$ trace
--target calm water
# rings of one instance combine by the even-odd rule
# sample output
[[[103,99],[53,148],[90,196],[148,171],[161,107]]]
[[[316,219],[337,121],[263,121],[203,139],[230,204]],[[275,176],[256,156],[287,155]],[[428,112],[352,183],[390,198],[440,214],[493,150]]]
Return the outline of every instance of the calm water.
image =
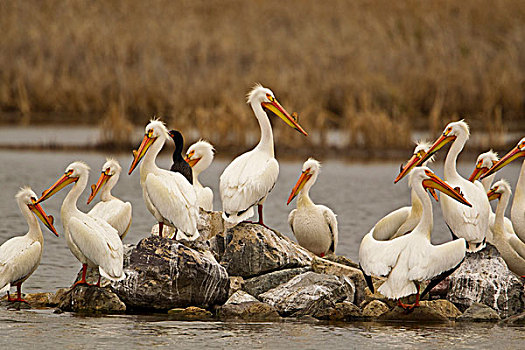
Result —
[[[417,345],[436,347],[455,345],[466,348],[491,347],[518,348],[525,339],[525,328],[510,328],[491,325],[450,325],[442,326],[390,325],[363,323],[329,325],[292,322],[269,323],[173,322],[162,316],[118,316],[85,318],[68,314],[54,315],[51,310],[10,311],[0,308],[0,347],[21,345],[25,348],[41,348],[48,345],[75,349],[77,344],[111,348],[148,347],[152,345],[206,348],[315,348],[410,347]],[[319,178],[311,193],[313,200],[331,207],[338,215],[340,230],[338,253],[357,260],[358,246],[363,235],[385,214],[409,203],[409,193],[406,180],[393,186],[393,180],[399,169],[399,162],[346,163],[335,161],[325,161]],[[29,185],[38,194],[55,182],[69,163],[81,159],[92,167],[91,183],[96,181],[105,158],[105,154],[80,152],[0,151],[0,181],[2,188],[0,195],[0,242],[26,232],[27,227],[13,198],[20,186]],[[52,291],[71,285],[80,265],[69,251],[63,237],[57,238],[45,231],[45,246],[41,266],[24,284],[24,292]],[[286,206],[286,200],[299,175],[302,161],[282,162],[278,183],[264,205],[266,223],[291,237],[287,221],[288,212],[296,205]],[[139,182],[139,171],[130,176],[123,174],[113,194],[133,204],[133,225],[124,243],[135,243],[148,234],[155,221],[143,204]],[[220,209],[218,194],[218,177],[231,159],[218,159],[201,177],[202,183],[212,187],[215,193],[215,208]],[[68,190],[66,189],[43,204],[45,211],[55,216],[57,231],[62,232],[59,214],[60,205]],[[434,204],[435,227],[432,241],[439,243],[450,239],[438,205]],[[504,169],[501,174],[515,184],[521,164],[516,163]],[[473,160],[459,164],[459,171],[467,177],[475,164]],[[129,168],[132,155],[118,155],[118,159],[125,170]],[[87,210],[87,189],[78,203],[81,210]],[[164,156],[158,160],[158,166],[167,167],[171,164],[170,157]],[[436,172],[442,175],[442,167],[435,165]]]

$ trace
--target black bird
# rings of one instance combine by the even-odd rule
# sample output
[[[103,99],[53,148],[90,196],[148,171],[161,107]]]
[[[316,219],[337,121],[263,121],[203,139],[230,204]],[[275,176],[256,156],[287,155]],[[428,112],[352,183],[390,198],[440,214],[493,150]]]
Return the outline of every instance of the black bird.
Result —
[[[177,130],[172,130],[168,132],[170,136],[173,140],[175,144],[175,149],[173,155],[173,164],[170,169],[171,171],[180,173],[188,180],[190,184],[193,184],[192,168],[184,159],[182,155],[184,143],[183,135]]]

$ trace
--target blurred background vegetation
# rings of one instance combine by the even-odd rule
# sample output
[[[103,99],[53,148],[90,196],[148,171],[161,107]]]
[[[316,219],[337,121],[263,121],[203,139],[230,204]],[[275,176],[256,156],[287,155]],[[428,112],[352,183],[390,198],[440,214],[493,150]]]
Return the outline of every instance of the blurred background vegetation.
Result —
[[[202,137],[211,141],[220,149],[246,147],[255,143],[259,132],[254,116],[245,102],[245,95],[256,81],[272,89],[283,106],[291,112],[298,111],[301,125],[313,136],[306,139],[280,122],[274,123],[278,147],[291,150],[299,142],[323,149],[340,146],[345,149],[407,149],[417,130],[428,130],[434,139],[448,121],[465,118],[477,132],[487,132],[487,146],[502,146],[507,131],[525,130],[525,0],[366,1],[270,0],[259,1],[193,0],[186,1],[152,0],[66,1],[40,0],[16,1],[0,0],[0,114],[3,125],[55,123],[100,125],[105,139],[127,144],[134,126],[143,127],[152,115],[161,116],[171,127],[181,129],[190,141]]]

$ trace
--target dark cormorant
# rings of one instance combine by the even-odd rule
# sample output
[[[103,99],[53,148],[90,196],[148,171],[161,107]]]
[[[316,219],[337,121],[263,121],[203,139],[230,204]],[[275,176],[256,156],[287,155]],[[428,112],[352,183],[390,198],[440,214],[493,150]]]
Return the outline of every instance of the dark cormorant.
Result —
[[[171,171],[180,173],[187,179],[190,184],[193,184],[193,180],[192,169],[190,165],[185,161],[182,155],[184,143],[183,135],[177,130],[172,130],[168,132],[170,136],[173,140],[175,144],[175,149],[173,155],[173,164],[170,169]]]

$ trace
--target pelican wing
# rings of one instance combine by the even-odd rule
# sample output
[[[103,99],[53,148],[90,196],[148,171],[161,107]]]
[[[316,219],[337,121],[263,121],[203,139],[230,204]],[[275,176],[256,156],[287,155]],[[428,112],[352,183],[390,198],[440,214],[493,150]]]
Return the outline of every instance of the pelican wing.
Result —
[[[408,278],[413,281],[415,280],[419,281],[428,280],[438,275],[455,267],[464,259],[465,255],[466,247],[464,239],[458,239],[453,241],[436,246],[425,240],[426,243],[415,246],[411,251],[409,262],[409,267]]]
[[[295,235],[293,224],[295,219],[295,214],[296,216],[297,209],[293,209],[289,214],[288,219],[288,223],[291,229],[293,234]]]
[[[397,262],[400,254],[403,252],[407,244],[409,236],[407,235],[388,241],[380,241],[373,238],[373,228],[363,239],[360,246],[359,255],[359,260],[363,270],[370,275],[384,276],[388,275]]]
[[[323,205],[318,205],[318,206],[321,210],[323,214],[323,216],[328,226],[332,236],[332,238],[331,250],[334,254],[338,243],[338,225],[337,221],[336,216],[331,209]]]
[[[5,242],[0,248],[0,289],[9,283],[19,281],[34,271],[40,261],[42,249],[41,244],[37,241],[33,241],[23,236],[21,237],[15,237]]]
[[[508,240],[509,244],[516,253],[523,259],[525,259],[525,243],[519,239],[516,235],[511,235]]]
[[[192,185],[179,173],[170,173],[163,176],[158,176],[154,174],[148,174],[145,183],[147,193],[152,204],[166,220],[170,222],[173,226],[187,234],[194,235],[197,231],[197,227],[198,211],[196,194]]]
[[[411,207],[402,207],[390,213],[377,222],[374,228],[374,232],[373,234],[375,239],[382,241],[390,240],[396,237],[396,234],[401,226],[405,223],[409,216],[411,211]]]
[[[123,237],[126,234],[132,219],[132,208],[131,203],[122,201],[118,199],[114,199],[106,202],[100,202],[95,205],[91,211],[87,214],[93,217],[97,217],[102,219],[108,223],[119,232],[119,236]]]
[[[277,160],[262,152],[255,150],[244,154],[235,159],[224,171],[220,178],[220,190],[223,207],[223,211],[227,213],[237,213],[246,210],[259,203],[272,189],[276,183],[279,171],[279,166]]]

